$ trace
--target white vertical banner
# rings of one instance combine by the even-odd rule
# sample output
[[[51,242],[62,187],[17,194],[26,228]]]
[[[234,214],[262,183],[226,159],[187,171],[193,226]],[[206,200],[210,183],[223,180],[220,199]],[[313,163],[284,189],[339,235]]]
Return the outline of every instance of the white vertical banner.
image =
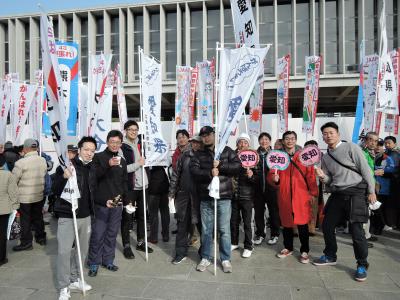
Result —
[[[198,128],[202,128],[204,126],[213,126],[213,106],[214,84],[214,77],[211,70],[211,62],[207,61],[197,62],[196,66],[198,70],[198,95],[197,116]]]
[[[168,147],[166,142],[162,135],[161,128],[161,104],[162,84],[161,71],[162,65],[154,60],[155,59],[146,55],[141,51],[140,57],[141,69],[140,79],[141,85],[143,119],[145,130],[145,141],[144,141],[146,161],[146,166],[168,166]]]
[[[15,145],[21,145],[23,142],[21,138],[25,125],[32,103],[34,97],[37,90],[37,85],[32,85],[16,83],[12,83],[11,92],[11,97],[14,104],[14,115],[13,136],[13,140]]]
[[[371,131],[374,131],[376,99],[376,84],[378,72],[378,67],[379,55],[369,55],[365,57],[363,65],[363,93],[364,113],[364,117],[363,130],[364,134]]]
[[[112,108],[113,88],[114,87],[110,86],[105,87],[101,102],[97,109],[98,113],[96,120],[97,122],[95,127],[93,130],[93,135],[97,143],[97,147],[96,152],[100,152],[106,149],[107,134],[111,130],[112,118]]]
[[[88,102],[88,85],[84,83],[83,83],[82,79],[81,74],[79,74],[78,93],[78,136],[81,138],[88,135]]]
[[[176,82],[175,105],[175,122],[177,130],[182,129],[189,130],[189,102],[190,92],[191,70],[191,66],[176,66]]]
[[[0,144],[4,144],[6,141],[6,136],[7,120],[11,105],[11,87],[10,83],[6,80],[0,80],[0,103],[1,107],[0,116]]]
[[[219,97],[220,101],[218,115],[218,124],[219,140],[215,154],[215,159],[218,160],[223,150],[227,144],[232,131],[236,128],[247,104],[260,72],[264,67],[264,60],[270,46],[263,48],[252,48],[245,46],[235,49],[225,49],[221,50],[220,69],[220,86]]]
[[[99,105],[103,100],[102,99],[106,85],[108,75],[110,68],[112,56],[111,54],[107,55],[102,54],[98,55],[90,55],[89,58],[88,83],[88,106],[87,104],[88,112],[88,130],[87,134],[92,135],[94,134],[94,130],[98,115]]]
[[[67,154],[67,122],[65,110],[65,104],[63,94],[61,88],[61,78],[56,49],[56,44],[54,38],[54,31],[52,21],[52,19],[43,14],[41,17],[40,29],[40,33],[42,53],[43,77],[44,87],[46,88],[47,106],[48,115],[54,144],[59,161],[62,166],[66,166],[69,162]]]
[[[259,47],[259,37],[254,17],[250,0],[230,0],[233,22],[236,43],[240,45],[245,45],[249,47]]]
[[[40,141],[41,131],[42,127],[41,124],[42,120],[43,100],[42,74],[42,70],[35,70],[35,81],[38,86],[32,102],[31,108],[29,114],[30,136],[36,140]]]
[[[276,67],[277,81],[277,111],[278,129],[280,133],[282,133],[288,130],[288,113],[289,91],[289,86],[290,64],[290,54],[278,59]]]
[[[119,115],[120,128],[121,132],[124,128],[124,125],[128,120],[126,103],[125,94],[124,90],[122,77],[121,72],[120,65],[118,64],[115,71],[116,80],[117,96],[118,111]]]

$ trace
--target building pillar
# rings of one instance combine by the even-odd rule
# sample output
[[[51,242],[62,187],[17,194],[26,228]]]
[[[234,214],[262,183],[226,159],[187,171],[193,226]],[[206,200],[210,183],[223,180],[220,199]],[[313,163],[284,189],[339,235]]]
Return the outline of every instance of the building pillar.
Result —
[[[103,10],[103,17],[104,23],[103,21],[104,29],[104,37],[103,41],[104,41],[103,49],[105,54],[112,54],[114,55],[116,53],[112,53],[111,44],[111,17],[109,13],[105,10]]]
[[[92,55],[96,54],[96,20],[92,12],[89,11],[88,14],[88,61],[90,61],[90,55]]]
[[[143,33],[144,43],[143,48],[144,54],[145,54],[149,55],[150,51],[150,18],[148,9],[144,6],[143,7]]]
[[[5,30],[6,30],[4,24],[1,24],[0,22],[0,76],[3,76],[5,73],[5,33],[6,35]]]
[[[127,10],[127,46],[128,74],[128,82],[133,82],[135,78],[134,77],[134,50],[135,52],[134,45],[134,17],[133,12],[129,7]]]
[[[345,54],[345,5],[344,0],[339,0],[338,3],[338,14],[339,34],[338,48],[339,52],[339,73],[343,74],[346,73],[346,70],[345,63],[346,65]]]
[[[24,24],[20,19],[16,19],[15,34],[15,57],[16,59],[15,64],[16,68],[16,72],[18,72],[20,76],[20,80],[24,80],[28,79],[25,73],[25,28]]]
[[[35,18],[31,17],[29,18],[30,38],[29,36],[30,44],[29,48],[30,54],[30,72],[29,76],[30,78],[30,82],[34,82],[35,80],[35,71],[39,69],[39,58],[40,44],[39,46],[40,40],[39,25],[38,21]]]
[[[126,16],[124,10],[120,8],[119,11],[119,58],[121,77],[123,82],[125,82],[126,67],[126,54],[127,50],[126,47]]]
[[[320,48],[321,62],[321,66],[320,73],[325,74],[326,53],[326,45],[325,41],[326,37],[325,32],[326,31],[325,26],[325,0],[320,0],[319,5],[320,5],[319,9],[320,9],[319,17],[320,15],[319,21],[320,19],[320,44],[319,42]]]
[[[186,65],[189,66],[191,65],[191,41],[190,26],[191,22],[190,13],[190,8],[187,2],[185,4],[185,48],[186,56],[185,54],[186,60]]]
[[[177,65],[180,66],[182,65],[182,29],[181,31],[182,25],[182,11],[180,6],[177,2],[176,6],[177,12]]]
[[[166,15],[164,7],[160,4],[160,61],[164,67],[162,69],[162,79],[166,81],[166,33],[165,28],[166,30]]]

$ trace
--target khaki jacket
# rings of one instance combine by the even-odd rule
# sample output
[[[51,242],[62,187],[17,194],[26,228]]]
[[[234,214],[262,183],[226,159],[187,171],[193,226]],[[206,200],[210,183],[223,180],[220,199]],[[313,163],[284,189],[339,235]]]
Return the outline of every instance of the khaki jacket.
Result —
[[[19,208],[18,195],[18,189],[14,175],[10,171],[3,169],[5,168],[0,168],[0,215],[10,214],[14,210]]]
[[[16,162],[14,168],[12,172],[16,178],[17,184],[18,186],[19,202],[26,204],[35,203],[43,200],[43,194],[45,181],[45,177],[47,170],[47,166],[46,162],[44,158],[40,157],[36,151],[33,151],[28,153],[21,159]]]

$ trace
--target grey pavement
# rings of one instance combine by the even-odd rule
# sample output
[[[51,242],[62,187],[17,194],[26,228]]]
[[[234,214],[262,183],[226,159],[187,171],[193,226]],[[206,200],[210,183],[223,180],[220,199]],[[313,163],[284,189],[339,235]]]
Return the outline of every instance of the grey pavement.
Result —
[[[370,250],[368,280],[362,284],[353,280],[355,265],[350,235],[338,234],[338,266],[316,267],[310,264],[304,265],[299,262],[299,242],[295,237],[295,246],[297,250],[294,255],[285,259],[279,259],[274,256],[282,247],[282,239],[274,246],[269,246],[265,243],[256,247],[251,258],[244,259],[240,256],[242,249],[234,251],[232,256],[233,274],[224,274],[219,265],[216,277],[213,273],[213,265],[203,273],[197,272],[195,268],[199,260],[196,247],[190,248],[189,256],[186,261],[176,266],[170,263],[174,250],[174,234],[169,243],[163,243],[160,237],[158,245],[152,245],[155,251],[149,255],[149,261],[145,262],[144,253],[134,250],[136,258],[132,260],[126,260],[121,253],[121,241],[119,236],[115,263],[121,268],[116,272],[111,272],[101,268],[96,278],[89,278],[85,272],[85,279],[94,287],[85,298],[79,293],[73,292],[71,299],[193,299],[315,299],[400,299],[400,231],[390,231],[383,234]],[[55,286],[55,267],[57,250],[56,229],[56,220],[51,218],[51,225],[45,227],[49,237],[47,246],[34,245],[34,250],[16,253],[11,250],[16,241],[9,242],[8,249],[9,263],[0,268],[0,299],[8,300],[15,299],[56,300],[58,295]],[[311,257],[317,257],[321,255],[324,246],[322,236],[319,232],[316,237],[311,237]],[[132,245],[136,245],[134,236],[132,232]]]

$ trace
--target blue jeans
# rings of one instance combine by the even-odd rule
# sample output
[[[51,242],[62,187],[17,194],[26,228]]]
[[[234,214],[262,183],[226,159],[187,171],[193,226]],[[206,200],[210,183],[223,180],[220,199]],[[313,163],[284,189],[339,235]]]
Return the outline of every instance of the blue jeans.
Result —
[[[217,200],[217,229],[219,233],[220,240],[219,241],[219,247],[220,257],[221,261],[230,260],[231,254],[231,236],[230,229],[231,207],[231,199],[223,199],[221,200]],[[210,201],[200,201],[200,208],[202,224],[201,247],[201,257],[212,261],[211,251],[213,239],[214,221],[214,200]]]

